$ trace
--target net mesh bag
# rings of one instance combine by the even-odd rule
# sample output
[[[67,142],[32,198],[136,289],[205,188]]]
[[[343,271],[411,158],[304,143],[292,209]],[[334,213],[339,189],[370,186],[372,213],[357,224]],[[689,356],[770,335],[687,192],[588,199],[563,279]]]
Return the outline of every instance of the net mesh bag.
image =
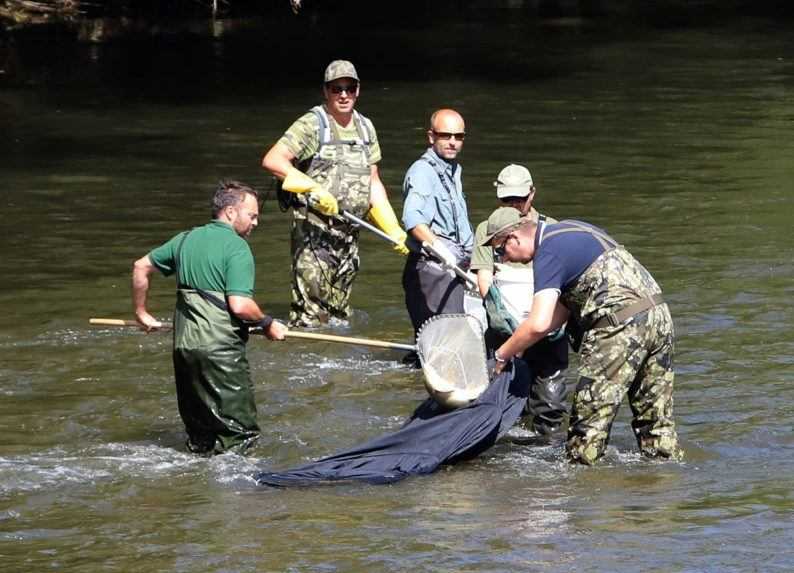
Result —
[[[462,314],[449,314],[432,317],[422,325],[417,337],[417,350],[424,374],[426,387],[431,396],[444,407],[451,408],[461,407],[475,400],[487,387],[489,383],[483,328],[480,322],[474,317]]]

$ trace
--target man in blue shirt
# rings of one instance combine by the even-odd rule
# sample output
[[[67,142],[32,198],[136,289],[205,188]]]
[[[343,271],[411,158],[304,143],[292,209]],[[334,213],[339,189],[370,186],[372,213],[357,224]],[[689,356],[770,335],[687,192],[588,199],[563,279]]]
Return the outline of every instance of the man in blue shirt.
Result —
[[[514,216],[483,241],[509,261],[533,262],[535,286],[532,311],[516,332],[495,352],[498,373],[512,357],[533,345],[567,321],[569,329],[574,329],[574,350],[580,350],[579,378],[574,397],[566,448],[571,461],[591,465],[604,454],[611,427],[623,397],[628,394],[633,416],[632,425],[641,453],[646,456],[678,459],[681,455],[672,414],[674,330],[669,310],[661,295],[661,289],[651,275],[626,249],[619,245],[601,229],[581,221],[567,220],[554,224],[537,223]]]
[[[461,176],[462,168],[456,160],[462,149],[465,135],[465,124],[460,114],[450,109],[441,109],[432,114],[427,135],[430,146],[420,158],[412,164],[405,176],[403,187],[404,202],[402,222],[410,237],[406,243],[411,251],[404,269],[403,278],[406,305],[415,331],[429,318],[437,314],[463,313],[464,288],[461,281],[435,260],[422,253],[420,244],[428,243],[443,255],[445,262],[467,268],[472,253],[474,238],[467,211]]]

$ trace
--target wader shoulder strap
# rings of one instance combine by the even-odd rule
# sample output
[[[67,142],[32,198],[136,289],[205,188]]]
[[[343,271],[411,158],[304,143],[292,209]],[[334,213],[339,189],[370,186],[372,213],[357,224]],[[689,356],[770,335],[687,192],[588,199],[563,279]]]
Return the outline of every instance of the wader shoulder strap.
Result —
[[[358,111],[354,110],[353,112],[353,116],[356,127],[362,142],[368,148],[369,144],[371,140],[369,130],[367,127],[364,116],[361,115]],[[368,149],[366,153],[369,153]]]
[[[568,232],[584,232],[589,234],[595,238],[600,244],[604,251],[610,250],[618,246],[618,243],[613,239],[604,233],[602,233],[590,227],[573,222],[568,221],[564,223],[570,227],[568,227],[554,230],[543,236],[542,241],[556,235]]]
[[[629,305],[613,313],[607,314],[596,321],[588,328],[602,328],[608,326],[617,326],[634,316],[653,307],[665,302],[661,293],[657,293],[649,297],[644,297]]]
[[[184,233],[179,242],[176,249],[174,264],[177,277],[178,288],[184,288],[194,290],[206,301],[212,304],[221,310],[229,312],[228,306],[225,300],[223,300],[211,293],[202,289],[179,284],[179,266],[182,248],[186,238],[194,229],[191,230]]]
[[[318,136],[319,144],[317,154],[318,154],[321,147],[336,138],[336,134],[332,132],[332,127],[327,114],[321,105],[313,107],[311,111],[318,117],[318,129],[319,131]]]
[[[455,203],[455,198],[453,193],[449,186],[445,173],[443,171],[436,162],[422,155],[421,159],[428,163],[433,169],[437,175],[443,187],[449,196],[452,210],[453,222],[455,229],[455,242],[460,245],[460,234],[457,209]]]
[[[318,117],[319,131],[318,137],[319,143],[317,156],[324,145],[340,143],[351,144],[363,144],[368,158],[369,156],[369,144],[371,140],[369,132],[363,117],[359,112],[353,109],[353,119],[359,139],[351,141],[347,140],[342,140],[339,135],[336,122],[331,120],[323,106],[317,105],[310,110]]]

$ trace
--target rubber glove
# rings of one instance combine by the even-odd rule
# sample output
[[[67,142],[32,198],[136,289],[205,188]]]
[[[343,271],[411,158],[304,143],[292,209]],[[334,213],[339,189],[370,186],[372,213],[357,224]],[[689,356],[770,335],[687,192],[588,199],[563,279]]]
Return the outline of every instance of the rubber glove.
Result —
[[[441,264],[448,269],[453,274],[455,273],[451,269],[457,265],[457,258],[445,245],[441,240],[436,239],[431,243],[429,244],[433,251],[427,250],[436,258],[441,257]],[[426,244],[426,242],[422,244]]]
[[[400,227],[393,209],[388,201],[383,201],[372,206],[369,211],[368,218],[393,239],[398,242],[392,248],[397,252],[405,256],[410,252],[405,243],[407,236],[406,232]]]
[[[338,215],[339,211],[338,203],[335,197],[329,192],[318,187],[317,189],[310,192],[309,199],[311,206],[323,214],[330,217]]]
[[[307,175],[294,167],[290,167],[286,174],[282,184],[282,189],[286,191],[298,194],[319,190],[320,186],[317,182]]]
[[[329,192],[323,189],[317,182],[307,175],[294,167],[290,167],[282,184],[282,188],[286,191],[298,194],[305,193],[309,193],[309,201],[312,207],[327,216],[335,216],[340,212],[336,198]]]

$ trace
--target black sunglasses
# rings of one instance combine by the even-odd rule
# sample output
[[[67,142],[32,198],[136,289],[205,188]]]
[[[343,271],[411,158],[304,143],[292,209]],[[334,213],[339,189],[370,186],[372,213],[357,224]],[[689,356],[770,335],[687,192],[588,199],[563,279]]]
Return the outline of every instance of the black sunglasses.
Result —
[[[345,91],[349,95],[354,94],[358,88],[358,84],[354,83],[353,84],[339,85],[329,85],[328,88],[333,94],[340,94]]]
[[[432,130],[433,134],[440,140],[449,140],[454,138],[458,141],[463,141],[465,138],[465,132],[441,132]]]
[[[504,257],[506,253],[506,246],[511,237],[514,236],[510,232],[505,238],[500,245],[492,247],[494,254],[500,258]]]

